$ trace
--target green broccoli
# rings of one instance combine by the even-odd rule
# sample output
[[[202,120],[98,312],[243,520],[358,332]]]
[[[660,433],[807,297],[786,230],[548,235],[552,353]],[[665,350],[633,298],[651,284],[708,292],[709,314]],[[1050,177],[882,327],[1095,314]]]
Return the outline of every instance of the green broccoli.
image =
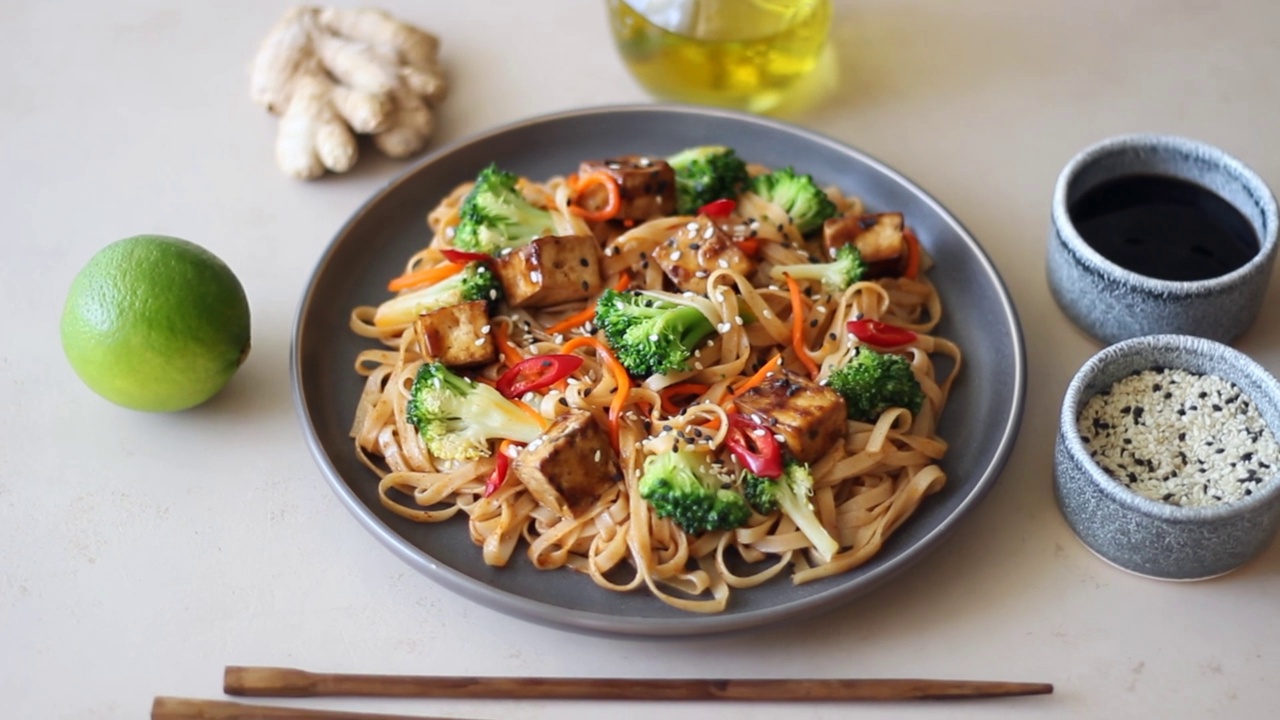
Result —
[[[529,444],[542,433],[539,423],[492,387],[455,374],[439,362],[428,362],[421,367],[415,378],[406,408],[407,421],[416,428],[434,457],[448,459],[471,459],[490,455],[489,440],[503,438]]]
[[[678,214],[687,215],[696,213],[699,208],[708,203],[720,199],[736,199],[750,182],[745,162],[740,159],[731,148],[720,146],[697,146],[682,151],[666,158],[674,171],[676,183],[676,210]]]
[[[902,355],[878,352],[867,347],[860,347],[852,359],[831,373],[826,383],[846,399],[849,419],[870,422],[874,422],[878,416],[891,406],[905,408],[914,414],[920,411],[924,397],[922,390],[907,359]]]
[[[839,293],[863,278],[867,268],[858,249],[852,243],[838,247],[834,261],[826,263],[799,264],[774,266],[771,271],[771,276],[778,278],[788,275],[799,280],[815,280],[820,281],[824,289],[831,293]]]
[[[687,533],[698,534],[713,530],[730,530],[744,525],[750,516],[750,509],[744,497],[735,488],[733,478],[709,462],[704,454],[687,448],[650,456],[645,462],[639,485],[640,494],[651,506],[659,517],[670,518]]]
[[[597,302],[596,325],[605,331],[606,340],[622,365],[634,375],[641,376],[685,370],[690,357],[699,342],[715,331],[712,323],[697,307],[669,302],[640,293],[623,293],[607,288]]]
[[[810,498],[813,492],[814,480],[807,464],[789,458],[784,465],[783,475],[776,479],[764,478],[748,471],[743,471],[742,482],[743,492],[750,506],[762,515],[769,515],[779,510],[793,521],[823,559],[829,561],[839,550],[839,545],[818,519]]]
[[[427,287],[399,295],[381,304],[375,313],[374,324],[380,327],[386,327],[411,323],[421,314],[453,305],[480,300],[486,301],[491,306],[503,297],[503,288],[497,276],[483,262],[472,262],[467,265],[463,271]]]
[[[529,203],[517,189],[518,177],[491,164],[479,174],[472,189],[465,198],[459,210],[460,218],[452,243],[461,250],[497,254],[506,249],[518,248],[539,237],[550,234],[554,231],[551,213]]]
[[[826,220],[835,216],[838,210],[835,204],[810,176],[797,174],[792,168],[786,167],[767,174],[757,176],[751,180],[751,190],[756,194],[772,202],[785,210],[802,235],[806,235],[822,226]]]

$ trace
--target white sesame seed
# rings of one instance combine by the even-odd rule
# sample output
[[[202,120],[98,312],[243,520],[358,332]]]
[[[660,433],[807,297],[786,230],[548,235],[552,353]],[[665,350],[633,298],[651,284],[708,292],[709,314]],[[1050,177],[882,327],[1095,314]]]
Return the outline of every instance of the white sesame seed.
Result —
[[[487,324],[483,326],[482,325],[481,332],[484,334],[489,334],[491,331],[491,325]]]
[[[486,339],[482,337],[475,340],[474,343],[477,346],[482,346],[486,343]]]
[[[708,225],[702,234],[704,239],[711,239],[715,234],[717,228],[713,225]]]
[[[679,249],[671,253],[670,258],[672,262],[678,261],[682,255],[682,253]]]

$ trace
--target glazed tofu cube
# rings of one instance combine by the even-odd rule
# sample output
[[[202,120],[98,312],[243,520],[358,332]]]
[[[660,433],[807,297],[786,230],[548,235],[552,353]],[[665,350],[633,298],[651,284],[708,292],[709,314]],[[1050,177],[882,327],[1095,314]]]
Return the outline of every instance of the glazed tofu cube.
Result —
[[[581,410],[571,410],[556,419],[544,433],[528,445],[514,460],[512,470],[539,503],[565,517],[575,517],[590,508],[604,492],[615,485],[621,478],[618,462],[608,436],[591,413]]]
[[[424,354],[450,367],[457,367],[492,363],[496,358],[496,347],[489,329],[490,323],[486,301],[474,301],[449,306],[422,314],[417,321]]]
[[[643,220],[673,214],[676,202],[674,169],[664,160],[646,156],[628,155],[615,158],[582,162],[579,169],[579,178],[595,172],[602,172],[612,177],[619,187],[621,199],[621,209],[615,219]],[[607,190],[601,185],[594,184],[584,187],[577,203],[587,210],[599,210],[607,204]]]
[[[744,393],[734,401],[738,411],[770,427],[784,438],[786,447],[794,457],[803,462],[812,462],[821,458],[844,437],[847,415],[847,406],[843,397],[834,390],[785,370]]]
[[[840,246],[852,243],[856,246],[867,266],[867,278],[898,276],[904,271],[907,257],[907,247],[904,235],[905,227],[903,215],[899,213],[883,213],[832,218],[826,221],[823,228],[824,244],[830,254]]]
[[[539,239],[499,257],[493,266],[505,291],[507,303],[515,307],[544,307],[571,301],[588,299],[601,291],[600,250],[597,240],[591,236],[547,236]]]
[[[652,257],[680,290],[702,294],[706,293],[708,277],[712,271],[722,268],[730,269],[744,275],[749,275],[755,271],[755,262],[739,248],[731,236],[710,219],[704,216],[700,216],[680,228],[674,235],[656,247],[652,252]]]

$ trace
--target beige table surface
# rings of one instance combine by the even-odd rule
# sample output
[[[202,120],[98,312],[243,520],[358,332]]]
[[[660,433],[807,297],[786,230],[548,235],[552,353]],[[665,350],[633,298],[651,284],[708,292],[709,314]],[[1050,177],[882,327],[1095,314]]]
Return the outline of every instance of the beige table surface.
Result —
[[[662,712],[664,718],[885,717],[1274,717],[1280,701],[1280,547],[1221,580],[1171,585],[1132,577],[1101,563],[1072,536],[1055,507],[1051,489],[1051,450],[1059,399],[1071,375],[1098,346],[1064,320],[1045,289],[1043,260],[1050,193],[1058,170],[1077,149],[1106,136],[1133,131],[1178,132],[1220,145],[1280,183],[1280,5],[1271,2],[1127,1],[1046,2],[863,0],[838,2],[839,92],[793,120],[864,150],[902,171],[946,204],[984,245],[1003,275],[1024,322],[1031,376],[1020,439],[997,486],[943,547],[890,584],[828,615],[730,635],[660,641],[591,636],[536,625],[474,605],[408,568],[358,525],[328,489],[305,446],[290,400],[287,357],[294,311],[315,261],[346,217],[405,164],[370,158],[349,175],[309,184],[286,179],[273,166],[274,120],[247,101],[246,66],[259,38],[287,5],[280,2],[4,1],[0,7],[0,102],[3,332],[0,362],[0,716],[16,718],[140,718],[157,694],[218,697],[224,664],[279,664],[331,670],[446,674],[694,676],[908,676],[1040,680],[1057,684],[1050,697],[943,704],[813,706],[444,701],[315,701],[313,706],[478,718],[589,718]],[[200,410],[164,417],[121,410],[92,395],[71,373],[58,343],[58,318],[70,278],[100,246],[141,231],[171,233],[200,242],[224,258],[242,278],[253,306],[253,354],[226,391]],[[646,101],[612,52],[601,2],[388,2],[384,6],[441,34],[454,92],[444,108],[436,146],[527,116],[583,106]],[[1280,315],[1273,292],[1257,326],[1237,345],[1273,369],[1280,369]]]

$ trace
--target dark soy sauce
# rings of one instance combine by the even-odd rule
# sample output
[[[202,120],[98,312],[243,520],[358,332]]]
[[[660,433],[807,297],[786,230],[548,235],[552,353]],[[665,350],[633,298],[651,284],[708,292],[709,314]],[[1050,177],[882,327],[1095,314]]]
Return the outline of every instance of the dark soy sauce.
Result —
[[[1087,243],[1107,259],[1129,270],[1152,278],[1180,281],[1205,280],[1228,273],[1244,265],[1259,252],[1260,244],[1252,225],[1233,205],[1214,193],[1194,183],[1172,177],[1153,175],[1131,175],[1109,180],[1087,191],[1070,205],[1069,213],[1078,232]]]

